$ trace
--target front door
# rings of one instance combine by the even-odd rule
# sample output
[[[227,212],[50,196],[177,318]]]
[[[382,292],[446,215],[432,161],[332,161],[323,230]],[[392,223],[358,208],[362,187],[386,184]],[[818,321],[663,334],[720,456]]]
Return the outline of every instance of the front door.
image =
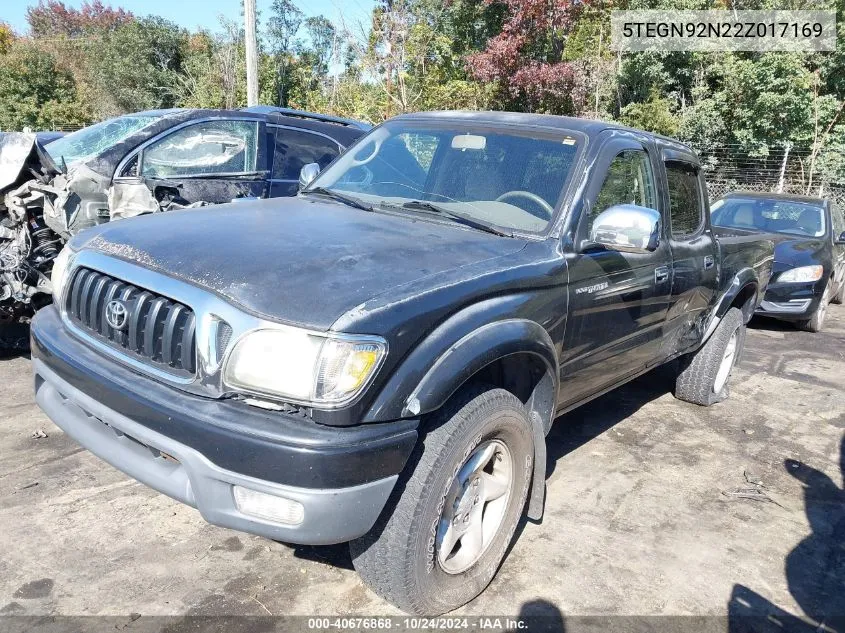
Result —
[[[212,119],[184,125],[159,137],[142,149],[138,157],[138,174],[159,202],[169,197],[182,204],[201,202],[226,203],[238,198],[265,197],[267,193],[268,179],[265,126],[261,121],[242,119]]]
[[[645,368],[657,359],[671,290],[672,265],[671,254],[665,235],[665,221],[661,221],[663,234],[657,250],[646,253],[629,253],[610,250],[588,249],[576,256],[569,266],[570,309],[561,358],[561,406],[573,404]],[[665,219],[657,186],[658,175],[656,150],[633,135],[620,136],[608,143],[596,167],[595,174],[601,174],[586,191],[584,210],[578,226],[576,245],[585,242],[595,218],[606,209],[619,204],[632,204],[658,210]]]

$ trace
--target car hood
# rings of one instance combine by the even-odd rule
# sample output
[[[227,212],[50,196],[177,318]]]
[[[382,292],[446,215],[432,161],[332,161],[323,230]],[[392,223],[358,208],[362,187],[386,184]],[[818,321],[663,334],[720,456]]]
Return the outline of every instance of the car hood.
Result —
[[[84,247],[137,263],[212,291],[256,315],[291,324],[326,330],[341,316],[370,299],[393,289],[401,294],[400,286],[414,282],[415,292],[419,292],[420,280],[440,273],[517,252],[526,246],[526,241],[495,236],[450,224],[369,212],[311,198],[292,198],[257,201],[163,213],[113,222],[83,233],[71,243],[72,248]]]
[[[788,269],[804,266],[824,264],[826,243],[823,239],[802,237],[798,238],[780,235],[776,235],[772,237],[775,243],[774,268],[775,273]]]

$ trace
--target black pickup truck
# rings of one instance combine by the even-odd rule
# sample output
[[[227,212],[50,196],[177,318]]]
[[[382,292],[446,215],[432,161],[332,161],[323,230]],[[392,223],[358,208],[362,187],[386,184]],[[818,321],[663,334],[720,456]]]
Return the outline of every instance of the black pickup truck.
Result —
[[[601,122],[509,113],[429,113],[397,117],[371,131],[318,176],[316,164],[303,167],[300,196],[136,218],[83,231],[68,244],[54,268],[54,306],[43,309],[32,323],[32,347],[37,403],[69,436],[127,474],[197,509],[211,523],[291,543],[314,544],[349,542],[355,567],[376,592],[408,612],[432,614],[452,610],[478,595],[492,579],[524,514],[539,520],[545,500],[546,436],[556,416],[671,360],[677,365],[676,397],[704,406],[726,398],[730,373],[742,350],[746,323],[760,303],[771,271],[773,244],[757,236],[718,239],[711,228],[705,186],[695,153],[678,142]]]

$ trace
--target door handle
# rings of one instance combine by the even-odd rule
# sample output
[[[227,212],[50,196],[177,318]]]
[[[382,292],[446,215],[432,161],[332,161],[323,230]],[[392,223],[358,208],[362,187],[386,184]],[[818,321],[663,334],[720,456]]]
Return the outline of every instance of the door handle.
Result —
[[[708,255],[704,257],[704,267],[705,269],[709,269],[713,267],[715,263],[715,259],[712,255]]]
[[[656,268],[654,272],[655,282],[657,284],[663,283],[669,279],[670,273],[668,266],[662,266],[657,268]]]

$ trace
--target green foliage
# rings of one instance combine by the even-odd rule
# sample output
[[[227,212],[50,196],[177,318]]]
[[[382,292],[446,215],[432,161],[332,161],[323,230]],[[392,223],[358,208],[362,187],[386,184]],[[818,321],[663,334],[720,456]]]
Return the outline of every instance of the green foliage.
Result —
[[[102,34],[100,40],[93,43],[87,50],[90,75],[97,115],[102,118],[122,113],[151,109],[173,107],[176,103],[173,87],[177,84],[177,77],[182,73],[183,54],[188,42],[188,34],[176,25],[158,17],[147,17],[134,20]]]
[[[679,122],[676,116],[672,113],[669,99],[660,97],[654,90],[648,100],[640,103],[630,103],[622,109],[620,117],[621,122],[632,127],[668,136],[676,136],[679,128]]]
[[[610,14],[613,9],[807,9],[808,0],[394,0],[378,0],[365,33],[352,32],[322,16],[305,15],[294,0],[273,0],[265,20],[259,50],[259,101],[337,114],[378,122],[402,112],[435,109],[513,109],[612,119],[640,128],[679,137],[708,154],[723,148],[752,157],[780,156],[789,144],[797,165],[816,179],[845,178],[845,45],[830,53],[640,53],[619,55],[610,49]],[[28,10],[30,34],[20,37],[0,21],[0,124],[3,128],[72,126],[126,112],[165,107],[237,108],[246,105],[244,35],[240,21],[222,21],[219,30],[191,33],[157,17],[140,17],[94,0],[69,7],[60,0],[40,0]],[[845,42],[845,0],[812,0],[812,8],[837,10],[840,42]]]
[[[92,117],[83,104],[78,101],[76,89],[72,76],[59,68],[57,61],[51,54],[43,52],[29,42],[20,41],[12,43],[5,54],[0,55],[0,130],[20,130],[27,126],[35,130],[78,126],[88,124]]]

